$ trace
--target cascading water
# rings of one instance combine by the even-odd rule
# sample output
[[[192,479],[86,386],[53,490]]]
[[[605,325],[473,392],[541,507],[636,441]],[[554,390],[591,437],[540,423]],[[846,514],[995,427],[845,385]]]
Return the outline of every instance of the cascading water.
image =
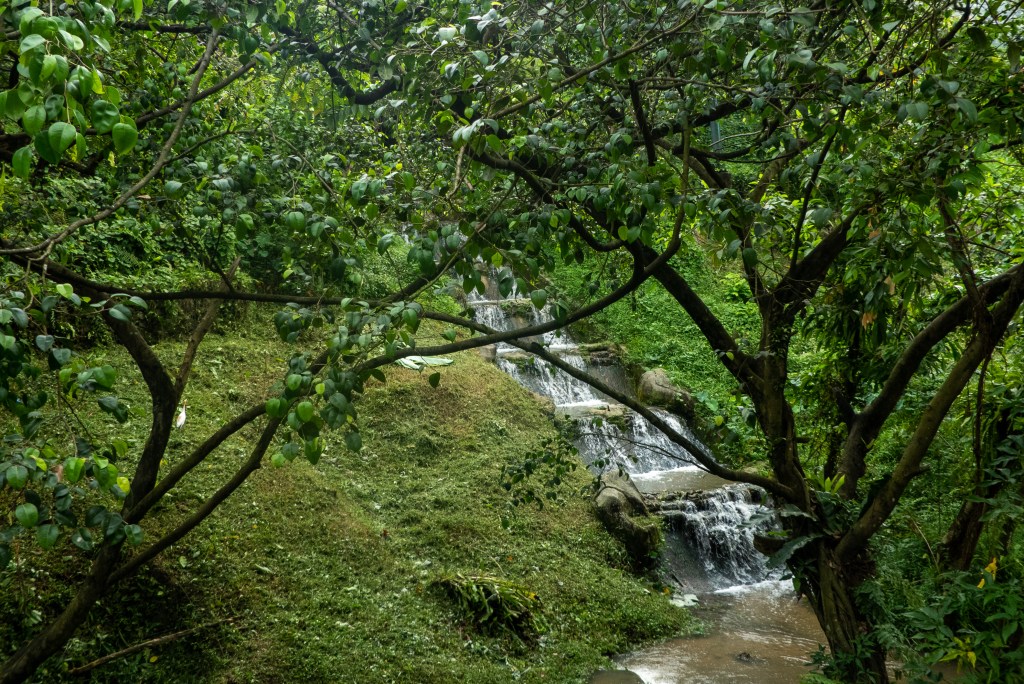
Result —
[[[752,525],[752,520],[762,516],[765,511],[762,491],[748,486],[734,485],[696,492],[662,504],[661,511],[671,529],[680,534],[699,562],[710,584],[720,589],[740,584],[752,584],[767,579],[770,574],[765,557],[754,549],[755,533],[767,531],[771,524],[767,521]]]
[[[664,493],[661,514],[666,518],[666,541],[662,569],[663,577],[676,584],[678,595],[690,592],[702,595],[699,602],[713,612],[714,636],[698,640],[672,640],[621,658],[619,662],[641,676],[646,684],[717,683],[745,681],[769,684],[796,681],[805,670],[803,662],[823,638],[807,605],[797,605],[788,584],[772,578],[764,557],[753,547],[754,536],[771,528],[762,490],[744,485],[731,485],[697,468],[691,455],[666,437],[647,420],[544,361],[503,343],[495,347],[495,364],[525,387],[552,400],[560,413],[577,419],[577,449],[587,465],[624,468],[642,491]],[[470,294],[466,300],[478,321],[496,330],[510,330],[548,321],[550,317],[513,291],[507,299],[490,290],[486,295]],[[623,376],[589,363],[576,343],[564,332],[532,337],[575,368],[588,371],[624,391],[630,391]],[[699,445],[687,426],[669,413],[657,411],[661,419]]]
[[[688,452],[670,440],[643,417],[618,405],[583,382],[556,368],[544,360],[520,352],[516,347],[501,342],[495,350],[495,360],[499,367],[528,389],[552,400],[558,411],[577,419],[577,447],[582,458],[591,466],[623,468],[640,483],[672,473],[696,475],[702,472]],[[754,528],[745,524],[756,512],[765,512],[759,496],[753,496],[751,487],[722,487],[702,493],[702,497],[678,501],[666,514],[670,529],[684,536],[698,552],[707,574],[720,576],[719,585],[758,581],[766,577],[763,558],[753,547]],[[551,320],[546,311],[538,311],[529,300],[512,293],[508,298],[471,293],[466,300],[478,321],[494,329],[504,331],[531,326]],[[543,342],[550,351],[575,368],[592,371],[577,345],[564,330],[559,337],[550,332],[543,336]],[[673,414],[653,408],[660,419],[695,443],[699,443],[688,427]]]

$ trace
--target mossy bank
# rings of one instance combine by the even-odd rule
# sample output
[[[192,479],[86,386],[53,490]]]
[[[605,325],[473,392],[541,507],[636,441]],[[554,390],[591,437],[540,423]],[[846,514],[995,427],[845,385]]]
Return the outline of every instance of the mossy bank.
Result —
[[[385,383],[369,387],[360,404],[365,447],[358,455],[332,443],[317,467],[301,461],[261,469],[206,523],[143,573],[105,599],[58,662],[51,660],[39,674],[40,681],[59,681],[66,670],[143,640],[198,625],[210,625],[186,637],[118,659],[73,681],[122,682],[481,682],[580,682],[615,654],[646,641],[694,630],[692,619],[649,584],[629,574],[625,552],[597,524],[585,495],[591,478],[582,467],[566,480],[561,505],[509,510],[509,494],[500,487],[501,468],[522,458],[555,432],[550,419],[532,396],[474,353],[464,353],[443,370],[439,387],[431,387],[425,374],[393,368]],[[279,375],[288,351],[265,339],[249,339],[235,333],[209,338],[188,392],[189,417],[175,438],[177,454],[200,441],[235,410],[258,400]],[[0,647],[5,653],[67,600],[71,576],[83,571],[62,544],[40,559],[28,544],[20,563],[0,576]],[[447,573],[486,574],[510,580],[540,597],[546,632],[524,642],[511,635],[483,633],[434,582]],[[255,433],[243,433],[197,470],[149,525],[153,535],[183,517],[238,465]],[[118,390],[138,407],[147,405],[133,378],[122,378]],[[127,425],[140,434],[148,421],[142,410]],[[180,343],[157,346],[169,358],[181,353]]]

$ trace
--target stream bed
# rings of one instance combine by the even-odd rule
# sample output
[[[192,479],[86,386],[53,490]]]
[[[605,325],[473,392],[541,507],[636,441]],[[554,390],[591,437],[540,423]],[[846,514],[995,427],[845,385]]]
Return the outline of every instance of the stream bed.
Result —
[[[717,684],[727,682],[757,682],[761,684],[792,684],[810,670],[806,664],[824,637],[813,613],[806,602],[797,602],[789,581],[767,580],[755,584],[735,586],[700,596],[700,605],[691,610],[708,624],[708,636],[672,639],[615,659],[622,667],[635,673],[647,684]]]

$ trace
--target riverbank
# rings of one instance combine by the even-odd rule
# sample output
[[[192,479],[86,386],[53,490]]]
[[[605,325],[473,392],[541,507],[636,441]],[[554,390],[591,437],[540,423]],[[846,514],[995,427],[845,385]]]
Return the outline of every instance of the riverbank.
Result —
[[[443,370],[439,388],[429,386],[427,375],[395,368],[360,401],[365,449],[355,455],[332,441],[318,467],[299,460],[280,468],[264,467],[199,530],[157,561],[155,567],[104,601],[65,653],[65,661],[47,664],[40,680],[58,681],[60,671],[152,637],[224,619],[187,637],[116,660],[93,672],[93,682],[481,682],[582,682],[614,654],[629,651],[638,644],[695,630],[696,621],[647,584],[629,574],[623,550],[597,524],[582,492],[591,480],[583,467],[565,478],[564,504],[513,510],[508,528],[502,525],[510,496],[498,485],[503,465],[519,460],[555,432],[542,404],[475,353],[465,353]],[[288,350],[270,340],[233,334],[209,338],[188,391],[188,422],[175,436],[175,454],[195,445],[229,415],[257,399],[279,375]],[[509,635],[482,633],[434,583],[441,575],[455,573],[495,575],[519,584],[540,598],[548,631],[527,644]],[[21,570],[6,573],[0,608],[0,647],[3,651],[66,600],[66,577],[80,571],[60,544],[42,564],[28,549]],[[199,469],[155,519],[153,533],[189,512],[238,461],[251,435],[245,434]],[[117,386],[137,412],[127,425],[128,433],[145,428],[145,402],[129,377]],[[180,343],[163,343],[157,351],[171,359],[183,349]],[[109,353],[95,349],[96,360]]]

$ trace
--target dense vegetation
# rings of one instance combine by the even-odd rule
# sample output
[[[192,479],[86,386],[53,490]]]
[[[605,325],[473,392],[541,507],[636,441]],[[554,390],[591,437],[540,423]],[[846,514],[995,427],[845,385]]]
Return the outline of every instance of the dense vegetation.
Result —
[[[542,406],[493,367],[467,352],[446,370],[444,386],[432,388],[423,374],[396,369],[362,399],[361,412],[368,445],[359,455],[332,444],[316,468],[305,462],[260,471],[199,530],[97,609],[67,649],[37,673],[36,680],[49,681],[104,654],[187,627],[207,626],[188,637],[125,656],[93,671],[94,681],[451,682],[549,681],[555,672],[567,680],[582,679],[632,643],[692,630],[692,621],[651,586],[631,577],[623,551],[600,529],[579,492],[590,488],[583,470],[571,474],[562,490],[565,506],[511,511],[499,478],[502,467],[522,459],[555,431]],[[187,422],[171,442],[172,454],[192,448],[230,414],[242,397],[262,393],[276,375],[282,345],[265,335],[247,333],[264,319],[255,311],[211,338],[196,363]],[[540,598],[541,639],[523,643],[513,633],[479,629],[439,587],[439,581],[454,575],[511,577]],[[63,581],[81,570],[78,560],[21,545],[21,566],[5,578],[0,643],[14,644],[74,588]],[[147,535],[159,535],[216,487],[244,455],[251,432],[226,443],[221,454],[194,473],[146,526]],[[123,400],[144,407],[145,391],[136,377],[127,376]],[[131,445],[144,438],[144,415],[126,422],[122,432]],[[163,358],[182,352],[182,342],[165,341],[155,347]],[[109,362],[126,362],[125,354],[96,349]],[[502,402],[487,399],[501,391]]]
[[[54,553],[30,556],[43,573],[61,551],[80,562],[59,605],[32,618],[24,642],[0,668],[0,682],[23,681],[68,644],[96,607],[203,523],[268,461],[282,468],[301,457],[316,465],[342,443],[352,454],[371,453],[370,384],[401,356],[458,352],[506,340],[597,386],[526,336],[584,322],[624,341],[640,363],[659,362],[701,389],[710,427],[722,436],[722,459],[698,456],[711,473],[768,489],[785,523],[783,537],[762,540],[815,609],[830,644],[824,673],[845,681],[884,681],[890,651],[958,661],[981,681],[1021,677],[1021,551],[1015,521],[1021,510],[1021,434],[1017,329],[1024,292],[1019,203],[1024,19],[1016,3],[817,3],[794,7],[767,2],[654,3],[284,2],[90,0],[61,4],[0,0],[0,71],[9,77],[0,99],[3,289],[0,293],[0,398],[12,430],[0,447],[0,499],[9,515],[0,539],[0,573],[22,572],[25,545]],[[287,345],[276,381],[246,395],[201,438],[178,445],[172,427],[199,353],[221,310],[254,301],[280,304],[271,324]],[[490,331],[459,309],[451,288],[482,289],[486,277],[552,311],[554,322],[510,333]],[[248,452],[170,525],[154,521],[178,491],[242,435]],[[174,358],[158,353],[155,342],[184,323],[189,335]],[[701,451],[630,397],[618,396],[682,446]],[[99,343],[123,349],[107,361],[90,352]],[[148,399],[127,401],[140,377]],[[127,423],[149,422],[130,442]],[[457,420],[431,405],[440,422]]]

